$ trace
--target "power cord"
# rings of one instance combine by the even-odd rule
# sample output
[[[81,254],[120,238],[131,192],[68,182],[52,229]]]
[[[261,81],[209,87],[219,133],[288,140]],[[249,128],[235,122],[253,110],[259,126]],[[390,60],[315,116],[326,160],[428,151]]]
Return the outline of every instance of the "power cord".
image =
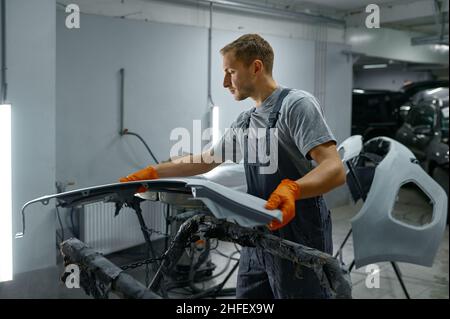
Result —
[[[65,238],[65,236],[63,226],[60,215],[59,211],[58,206],[55,206],[56,210],[57,217],[60,227],[60,233],[62,234],[58,234],[58,231],[56,231],[56,234],[59,239],[57,240],[60,241],[56,243],[56,246],[59,250],[59,244],[63,242]]]

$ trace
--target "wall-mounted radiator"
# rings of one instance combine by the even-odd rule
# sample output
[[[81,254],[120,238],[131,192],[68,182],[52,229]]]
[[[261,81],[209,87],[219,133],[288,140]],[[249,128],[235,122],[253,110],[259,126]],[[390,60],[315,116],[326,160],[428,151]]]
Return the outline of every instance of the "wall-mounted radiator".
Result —
[[[145,242],[138,220],[136,213],[131,209],[127,207],[123,207],[118,216],[114,217],[115,207],[113,203],[100,203],[88,204],[84,206],[84,210],[81,214],[80,225],[80,239],[90,247],[103,254],[108,254],[138,245],[142,244]],[[165,232],[165,220],[164,215],[166,206],[160,202],[146,201],[141,203],[142,214],[148,228],[154,229],[160,231]],[[153,240],[163,237],[157,234],[152,234],[151,239]]]

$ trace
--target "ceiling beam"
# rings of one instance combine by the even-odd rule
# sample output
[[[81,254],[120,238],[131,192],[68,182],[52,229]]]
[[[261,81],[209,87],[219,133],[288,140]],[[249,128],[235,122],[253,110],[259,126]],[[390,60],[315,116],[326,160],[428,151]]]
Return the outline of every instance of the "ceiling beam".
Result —
[[[438,0],[433,0],[433,4],[435,20],[436,30],[436,35],[432,36],[418,37],[411,38],[411,45],[420,45],[433,44],[448,45],[449,39],[448,35],[449,34],[445,35],[445,22],[443,8]]]
[[[208,6],[212,3],[215,9],[216,8],[234,11],[244,13],[250,13],[281,18],[285,18],[301,22],[312,23],[322,23],[336,25],[343,27],[345,26],[345,20],[334,18],[319,14],[315,14],[285,9],[280,9],[267,6],[263,4],[253,4],[236,0],[165,0],[162,2],[165,2],[188,5],[203,6]]]
[[[395,3],[380,5],[380,23],[382,27],[385,24],[402,23],[400,22],[421,18],[435,17],[434,0],[419,0],[414,2],[406,3],[404,2],[396,4]],[[355,12],[353,11],[346,14],[345,19],[348,27],[360,27],[365,25],[365,20],[368,14],[362,9]],[[441,4],[441,13],[448,13],[448,0],[444,0]]]

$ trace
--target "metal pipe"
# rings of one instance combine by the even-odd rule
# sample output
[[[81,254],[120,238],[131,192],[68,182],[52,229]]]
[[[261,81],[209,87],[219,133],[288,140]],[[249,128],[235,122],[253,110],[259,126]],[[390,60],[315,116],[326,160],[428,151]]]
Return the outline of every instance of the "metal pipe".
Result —
[[[135,136],[142,142],[149,153],[157,165],[159,162],[143,138],[139,135],[137,133],[131,132],[128,129],[124,128],[124,116],[125,94],[125,72],[124,68],[121,68],[119,72],[120,72],[121,89],[120,94],[120,131],[119,133],[121,136],[126,135],[131,135]]]
[[[82,266],[82,271],[86,272],[88,276],[81,276],[80,284],[84,285],[90,289],[89,293],[95,298],[103,298],[107,297],[108,292],[107,288],[101,293],[99,287],[110,287],[111,291],[123,298],[161,299],[161,297],[148,289],[143,285],[107,259],[76,238],[72,238],[63,242],[60,249],[66,263],[73,263]],[[93,278],[103,285],[93,286],[89,285],[92,278]],[[67,279],[63,277],[62,280],[64,281]]]
[[[243,3],[235,0],[231,1],[225,0],[167,0],[163,2],[169,2],[181,4],[200,5],[207,5],[211,3],[215,4],[216,7],[237,11],[254,13],[284,18],[313,23],[326,23],[338,25],[345,27],[345,21],[321,15],[317,15],[301,12],[292,12],[285,10],[267,7],[262,5]]]
[[[208,88],[207,87],[208,97],[208,103],[210,103],[214,107],[214,103],[212,99],[211,84],[212,78],[211,80],[212,64],[212,20],[213,8],[213,4],[211,1],[209,8],[210,12],[209,10],[210,19],[208,33],[208,84],[207,82]]]
[[[6,27],[6,0],[1,0],[1,56],[2,54],[1,63],[1,91],[2,89],[1,103],[4,104],[7,100],[7,85],[6,70],[7,70],[6,63]]]
[[[364,190],[364,189],[359,181],[355,170],[352,164],[349,161],[346,163],[350,173],[354,181],[362,199],[364,200],[362,201],[366,201],[367,195]]]
[[[444,23],[444,19],[442,19],[441,15],[440,5],[438,1],[439,0],[435,0],[433,1],[434,7],[433,5],[434,10],[435,22],[437,34],[442,41],[443,35],[443,30],[441,24]]]
[[[121,89],[120,102],[120,131],[119,133],[121,136],[124,135],[124,81],[125,73],[124,68],[121,68],[120,71],[120,78],[121,86],[120,91]]]

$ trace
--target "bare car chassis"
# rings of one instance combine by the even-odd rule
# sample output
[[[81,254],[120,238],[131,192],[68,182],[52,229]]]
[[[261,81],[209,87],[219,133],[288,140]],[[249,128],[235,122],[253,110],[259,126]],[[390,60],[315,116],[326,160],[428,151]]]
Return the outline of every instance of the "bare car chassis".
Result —
[[[145,240],[149,245],[150,237],[142,215],[140,203],[152,197],[136,196],[137,189],[144,185],[153,191],[144,194],[153,194],[153,200],[168,194],[182,194],[202,199],[209,208],[196,214],[185,221],[172,239],[168,248],[160,257],[149,259],[145,262],[154,262],[159,266],[148,288],[128,274],[122,269],[78,239],[73,237],[61,243],[60,248],[65,265],[77,265],[80,270],[80,285],[88,295],[98,298],[108,298],[110,292],[122,298],[145,298],[150,299],[169,298],[166,279],[181,257],[187,245],[201,238],[210,239],[214,238],[248,247],[260,247],[272,254],[291,261],[297,266],[299,276],[301,266],[313,269],[322,286],[330,291],[332,298],[351,298],[351,284],[348,276],[338,260],[330,255],[312,248],[282,239],[263,230],[263,225],[275,215],[266,214],[262,205],[256,209],[258,198],[239,192],[229,193],[216,183],[187,179],[166,179],[168,180],[144,181],[104,185],[40,197],[25,204],[22,210],[23,220],[23,236],[25,232],[25,208],[32,203],[40,202],[47,205],[50,199],[56,198],[60,207],[73,207],[99,201],[115,203],[117,215],[123,206],[131,207],[137,214]],[[225,282],[188,297],[190,298],[204,298],[219,292]],[[66,271],[60,279],[65,281],[70,274]],[[247,200],[236,201],[236,197],[242,197]]]

